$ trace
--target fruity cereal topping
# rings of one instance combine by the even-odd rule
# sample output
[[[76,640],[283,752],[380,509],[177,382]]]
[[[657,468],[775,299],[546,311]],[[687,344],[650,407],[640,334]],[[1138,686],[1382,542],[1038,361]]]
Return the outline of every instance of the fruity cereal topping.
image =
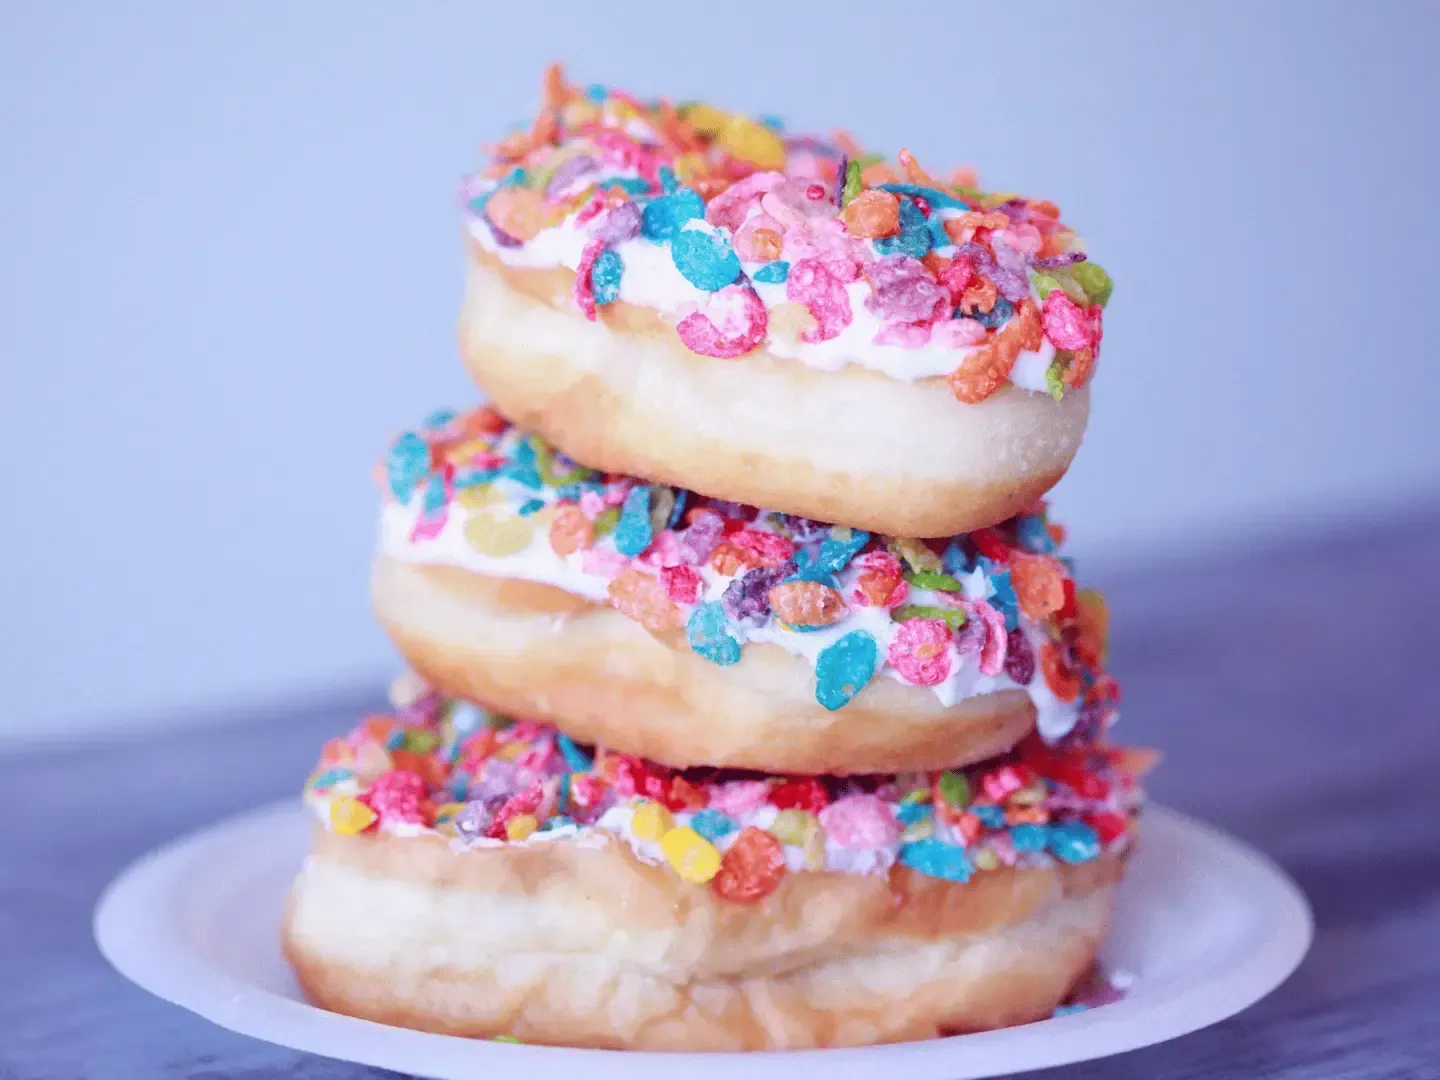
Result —
[[[699,103],[644,102],[616,88],[571,86],[556,66],[546,73],[542,104],[534,124],[490,147],[491,163],[463,183],[461,198],[475,243],[510,267],[567,268],[575,273],[573,301],[588,319],[602,319],[605,306],[621,301],[657,310],[693,353],[737,359],[759,348],[829,371],[856,363],[901,379],[945,377],[958,400],[978,403],[1008,383],[1057,397],[1086,383],[1095,369],[1112,281],[1086,254],[1052,202],[979,191],[973,171],[961,169],[944,181],[930,174],[903,148],[894,162],[864,151],[844,132],[823,138],[790,133],[774,118],[755,119]]]
[[[877,675],[931,689],[945,705],[997,690],[1024,688],[1035,704],[1040,734],[1054,742],[1078,728],[1089,734],[1109,726],[1117,710],[1118,686],[1105,671],[1107,616],[1100,594],[1075,587],[1070,562],[1059,554],[1065,529],[1049,520],[1042,504],[997,526],[939,541],[893,538],[700,496],[690,491],[587,470],[486,407],[459,414],[441,413],[395,439],[379,471],[383,496],[381,549],[387,556],[411,563],[453,565],[491,576],[541,582],[613,607],[655,632],[682,631],[692,651],[720,666],[738,663],[748,642],[775,643],[813,665],[816,701],[832,710],[846,706]]]
[[[413,677],[401,677],[392,689],[393,713],[369,716],[346,736],[328,742],[305,788],[305,800],[325,827],[341,835],[381,832],[409,836],[441,834],[458,850],[546,842],[582,836],[624,841],[643,862],[668,865],[679,875],[736,903],[755,903],[774,891],[787,873],[824,870],[858,874],[886,872],[897,862],[923,874],[959,882],[995,867],[1082,863],[1126,847],[1141,804],[1139,778],[1152,762],[1151,754],[1075,739],[1053,748],[1032,737],[1003,757],[964,770],[871,777],[788,777],[704,768],[676,771],[627,755],[581,746],[549,726],[503,718],[467,703],[443,700]]]

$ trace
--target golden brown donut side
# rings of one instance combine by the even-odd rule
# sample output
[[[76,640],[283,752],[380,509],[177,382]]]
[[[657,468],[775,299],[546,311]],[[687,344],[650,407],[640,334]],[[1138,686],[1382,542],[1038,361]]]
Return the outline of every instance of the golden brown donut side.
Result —
[[[549,721],[576,738],[680,768],[696,765],[743,767],[778,773],[843,774],[937,770],[983,760],[1010,749],[1035,726],[1035,709],[1024,690],[1013,689],[967,698],[947,708],[926,688],[877,677],[846,706],[831,713],[814,700],[814,673],[804,659],[767,643],[747,644],[737,665],[722,668],[692,653],[680,633],[663,640],[619,612],[545,584],[491,577],[449,566],[408,564],[380,555],[372,569],[372,601],[379,620],[407,662],[430,684],[445,694],[473,700],[499,712]]]
[[[949,883],[896,866],[887,875],[789,874],[772,895],[756,905],[738,905],[638,859],[618,840],[587,847],[575,840],[454,852],[442,837],[336,836],[317,829],[313,853],[292,891],[284,947],[308,995],[329,1009],[403,1026],[475,1037],[510,1033],[524,1040],[569,1045],[674,1050],[780,1049],[898,1041],[1025,1022],[1046,1017],[1092,964],[1106,926],[1124,859],[1113,855],[1085,865],[981,872],[967,884]]]
[[[906,382],[860,367],[823,372],[759,349],[739,359],[719,359],[692,354],[655,312],[622,302],[607,305],[594,325],[573,307],[571,270],[510,268],[471,243],[471,268],[459,331],[465,366],[502,413],[590,467],[690,488],[703,494],[898,536],[942,537],[994,524],[1029,507],[1062,477],[1079,446],[1088,416],[1089,390],[1071,391],[1061,402],[1008,385],[980,404],[960,404],[940,377]]]

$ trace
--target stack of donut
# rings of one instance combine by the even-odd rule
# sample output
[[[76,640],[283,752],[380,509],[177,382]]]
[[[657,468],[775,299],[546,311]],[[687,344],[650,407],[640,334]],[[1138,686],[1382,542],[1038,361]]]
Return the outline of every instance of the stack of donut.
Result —
[[[645,102],[607,87],[574,88],[552,69],[537,122],[493,148],[494,162],[464,185],[470,275],[460,329],[464,361],[492,404],[434,415],[394,439],[377,470],[383,506],[371,588],[377,616],[413,671],[392,690],[392,707],[327,745],[305,791],[316,820],[314,849],[292,891],[284,947],[308,995],[327,1009],[430,1031],[575,1046],[677,1050],[787,1049],[892,1042],[994,1028],[1048,1017],[1092,968],[1135,833],[1148,754],[1108,741],[1120,694],[1106,667],[1107,611],[1098,593],[1078,587],[1042,498],[1067,468],[1082,436],[1110,283],[1048,203],[980,192],[970,174],[937,181],[902,150],[896,164],[864,153],[844,134],[818,139],[707,106]]]

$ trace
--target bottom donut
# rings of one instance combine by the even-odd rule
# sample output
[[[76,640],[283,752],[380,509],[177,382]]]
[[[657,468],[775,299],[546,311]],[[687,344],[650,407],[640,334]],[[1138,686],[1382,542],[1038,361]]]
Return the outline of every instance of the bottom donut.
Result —
[[[630,757],[579,747],[549,727],[506,720],[425,694],[389,716],[374,716],[326,747],[305,792],[317,820],[313,849],[293,887],[284,926],[284,949],[307,995],[324,1008],[375,1021],[440,1033],[570,1046],[683,1051],[763,1050],[866,1045],[996,1028],[1047,1018],[1091,968],[1109,920],[1139,811],[1144,753],[1097,745],[1047,748],[1037,740],[965,771],[862,778],[788,778],[715,770],[671,771]]]

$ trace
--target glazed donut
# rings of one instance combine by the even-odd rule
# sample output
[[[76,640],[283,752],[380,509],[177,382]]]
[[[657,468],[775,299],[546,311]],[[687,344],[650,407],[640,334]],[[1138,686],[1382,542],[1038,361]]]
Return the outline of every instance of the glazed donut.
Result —
[[[312,851],[292,889],[283,931],[284,950],[308,996],[323,1007],[365,1019],[441,1033],[563,1045],[661,1050],[760,1050],[872,1044],[988,1029],[1046,1018],[1093,965],[1132,839],[1140,795],[1127,752],[1090,746],[1057,753],[1038,744],[968,773],[815,780],[666,770],[628,756],[586,751],[549,728],[513,723],[427,695],[394,717],[374,717],[327,747],[305,793],[318,821]]]
[[[442,692],[555,724],[577,737],[678,767],[698,764],[820,774],[943,768],[989,758],[1011,747],[1035,726],[1050,740],[1110,722],[1116,698],[1114,682],[1103,672],[1105,615],[1099,595],[1075,588],[1067,565],[1054,552],[1064,531],[1047,521],[1042,507],[993,529],[938,542],[893,539],[722,502],[627,477],[606,477],[568,461],[543,442],[483,408],[459,415],[443,413],[393,441],[382,471],[383,504],[380,548],[371,577],[374,611],[408,663]]]
[[[1082,440],[1110,280],[1086,255],[1052,203],[977,192],[973,176],[959,174],[950,185],[929,177],[904,150],[897,166],[864,155],[842,134],[827,141],[799,136],[705,106],[642,106],[621,92],[581,94],[555,74],[535,129],[492,148],[493,162],[463,185],[470,272],[459,332],[466,366],[501,411],[589,467],[651,479],[716,497],[895,535],[937,537],[989,526],[1029,507],[1063,475]]]

